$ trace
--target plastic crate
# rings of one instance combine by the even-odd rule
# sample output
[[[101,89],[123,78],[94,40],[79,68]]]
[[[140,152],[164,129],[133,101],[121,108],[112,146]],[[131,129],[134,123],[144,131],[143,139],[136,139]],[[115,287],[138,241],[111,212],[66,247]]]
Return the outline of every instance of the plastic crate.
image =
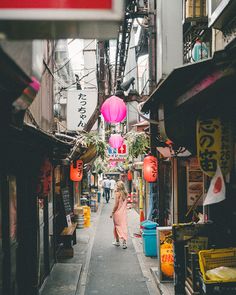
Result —
[[[236,294],[236,280],[211,280],[207,278],[206,273],[208,270],[216,268],[221,266],[230,267],[236,267],[236,248],[226,248],[224,249],[219,249],[205,250],[199,251],[199,261],[200,269],[202,276],[201,282],[203,291],[207,294]]]

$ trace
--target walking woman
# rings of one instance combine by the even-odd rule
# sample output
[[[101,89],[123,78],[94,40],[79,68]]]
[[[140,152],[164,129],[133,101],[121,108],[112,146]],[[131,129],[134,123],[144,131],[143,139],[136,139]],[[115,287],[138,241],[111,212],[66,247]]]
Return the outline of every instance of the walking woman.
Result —
[[[112,213],[110,217],[113,218],[114,226],[114,234],[115,240],[112,245],[119,246],[120,246],[120,240],[122,240],[122,245],[123,249],[127,249],[127,239],[128,235],[127,224],[127,196],[128,194],[124,184],[122,181],[118,181],[116,185],[115,194],[115,202],[114,207]]]

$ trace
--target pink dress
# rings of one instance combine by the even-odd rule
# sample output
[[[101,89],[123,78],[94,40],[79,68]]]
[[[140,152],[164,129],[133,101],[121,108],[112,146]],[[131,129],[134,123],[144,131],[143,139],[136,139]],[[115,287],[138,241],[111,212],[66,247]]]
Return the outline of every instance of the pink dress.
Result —
[[[126,198],[123,202],[122,197],[120,197],[118,203],[118,207],[113,216],[114,228],[114,234],[116,237],[115,230],[117,232],[119,239],[123,239],[127,241],[128,236],[127,223],[127,200]]]

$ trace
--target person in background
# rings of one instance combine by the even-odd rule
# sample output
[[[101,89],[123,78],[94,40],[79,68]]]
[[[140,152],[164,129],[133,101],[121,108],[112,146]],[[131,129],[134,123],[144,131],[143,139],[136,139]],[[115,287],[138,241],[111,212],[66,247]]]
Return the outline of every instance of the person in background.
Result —
[[[115,240],[112,244],[116,246],[120,246],[120,240],[122,240],[122,248],[125,249],[127,248],[127,239],[128,235],[127,222],[127,198],[128,194],[123,181],[118,181],[116,185],[115,192],[115,202],[112,213],[109,218],[113,218],[114,226],[114,234]]]
[[[114,191],[116,183],[115,179],[113,176],[110,181],[110,190],[112,200],[114,197]]]
[[[109,203],[110,197],[110,179],[105,177],[104,178],[103,185],[104,191],[106,202],[107,203]]]

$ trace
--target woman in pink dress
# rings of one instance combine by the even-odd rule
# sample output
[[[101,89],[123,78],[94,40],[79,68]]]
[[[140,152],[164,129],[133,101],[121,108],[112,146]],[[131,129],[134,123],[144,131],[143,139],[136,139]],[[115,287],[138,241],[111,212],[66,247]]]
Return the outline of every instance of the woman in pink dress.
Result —
[[[115,240],[112,245],[119,246],[120,246],[120,240],[124,241],[123,242],[122,245],[123,249],[127,249],[127,239],[128,235],[127,224],[127,196],[128,194],[124,184],[122,181],[118,181],[116,185],[115,192],[115,204],[112,213],[113,214],[109,217],[113,218],[114,226],[114,234]]]

